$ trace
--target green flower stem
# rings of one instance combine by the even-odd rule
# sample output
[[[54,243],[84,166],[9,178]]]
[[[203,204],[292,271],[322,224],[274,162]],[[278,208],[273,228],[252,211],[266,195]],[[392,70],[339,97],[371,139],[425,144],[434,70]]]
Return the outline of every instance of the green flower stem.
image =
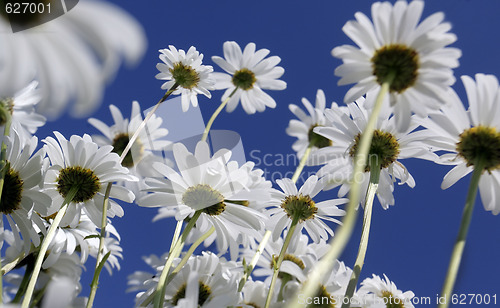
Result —
[[[91,284],[91,289],[88,302],[87,303],[86,308],[91,308],[93,305],[97,291],[100,273],[102,268],[101,263],[103,260],[103,254],[104,242],[106,235],[107,217],[107,213],[109,201],[109,197],[112,186],[112,183],[108,183],[104,197],[102,218],[101,223],[101,229],[99,239],[99,247],[96,259],[94,274]],[[163,102],[177,89],[178,85],[176,82],[164,95],[147,115],[129,140],[126,147],[121,154],[119,162],[122,163],[140,133],[145,127],[149,120],[156,111],[162,102]]]
[[[159,107],[163,101],[164,102],[178,87],[178,85],[176,82],[165,94],[157,103],[153,108],[146,116],[132,136],[129,140],[128,144],[127,145],[123,151],[121,157],[124,157],[120,160],[123,161],[123,158],[127,155],[135,141],[138,137],[139,133],[143,130],[146,124]]]
[[[447,273],[441,294],[441,297],[446,299],[445,303],[439,305],[438,308],[445,308],[449,305],[457,275],[464,249],[473,211],[478,188],[479,181],[482,173],[484,170],[484,164],[480,158],[476,164],[475,163],[471,179],[462,217],[460,228],[457,237],[452,253]]]
[[[319,287],[318,281],[325,275],[329,273],[334,263],[342,252],[351,236],[356,221],[357,213],[356,208],[359,203],[360,187],[361,182],[356,180],[363,175],[377,119],[383,104],[384,99],[388,92],[392,79],[383,83],[379,92],[374,106],[367,124],[361,138],[357,153],[354,158],[354,168],[351,186],[349,196],[349,202],[347,207],[346,214],[343,219],[342,224],[330,242],[330,249],[313,270],[306,281],[296,295],[301,294],[306,298],[314,296],[317,292]],[[292,302],[289,308],[297,308],[302,306],[298,300]]]
[[[271,302],[273,292],[282,262],[285,256],[288,247],[294,232],[298,223],[299,219],[298,215],[293,217],[289,230],[285,239],[277,261],[275,262],[273,257],[274,270],[269,290],[268,294],[266,299],[265,308],[268,308]]]
[[[262,240],[259,245],[252,259],[250,264],[244,269],[245,273],[241,280],[240,279],[239,285],[238,292],[241,292],[246,282],[251,274],[257,263],[264,249],[268,242],[271,235],[272,234],[270,230],[267,230],[264,235]]]
[[[298,166],[295,171],[291,180],[294,182],[292,183],[296,183],[301,173],[314,146],[314,142],[312,141],[311,141],[308,146],[303,155]]]
[[[174,277],[172,275],[178,273],[183,267],[187,262],[192,254],[193,254],[197,247],[211,235],[215,232],[215,228],[212,226],[211,228],[198,239],[194,242],[186,253],[183,257],[181,261],[172,272],[172,274],[170,277]],[[168,283],[170,281],[167,281],[167,285]]]
[[[370,182],[366,194],[364,210],[363,227],[358,253],[350,280],[345,293],[344,299],[350,299],[348,300],[343,300],[342,308],[349,308],[350,306],[351,300],[359,280],[361,271],[364,264],[368,244],[371,222],[372,212],[374,199],[379,183],[379,179],[381,170],[378,157],[370,157]]]
[[[88,308],[92,307],[94,302],[98,286],[99,278],[102,267],[100,265],[103,260],[104,246],[104,241],[106,236],[107,214],[108,209],[110,192],[112,187],[112,183],[108,183],[106,189],[103,204],[103,210],[101,223],[101,227],[99,239],[99,246],[96,258],[96,263],[93,278],[91,284],[91,289],[87,303],[86,307]]]
[[[177,222],[176,228],[174,232],[172,240],[170,250],[169,248],[169,253],[171,252],[175,245],[178,240],[179,237],[182,229],[183,221],[181,220]]]
[[[34,268],[34,263],[32,262],[28,262],[26,266],[26,269],[23,278],[16,294],[13,300],[12,299],[12,303],[18,303],[20,302],[22,297],[25,293],[32,273]]]
[[[236,87],[231,93],[221,104],[212,115],[207,124],[201,139],[201,141],[206,141],[207,138],[210,130],[216,118],[227,104],[232,96],[235,94],[238,89],[238,87]]]
[[[154,308],[162,308],[164,300],[165,294],[166,282],[170,269],[175,258],[179,256],[182,251],[185,242],[190,231],[191,231],[202,212],[202,210],[197,210],[189,221],[180,238],[176,243],[174,247],[168,257],[162,272],[155,292],[154,303]]]
[[[57,229],[71,201],[73,200],[80,188],[79,186],[73,186],[69,191],[65,198],[63,203],[52,223],[49,228],[48,232],[43,241],[39,251],[35,262],[35,266],[27,289],[21,307],[24,308],[28,308],[33,295],[34,290],[41,268],[43,261],[49,245],[52,241],[55,235]]]

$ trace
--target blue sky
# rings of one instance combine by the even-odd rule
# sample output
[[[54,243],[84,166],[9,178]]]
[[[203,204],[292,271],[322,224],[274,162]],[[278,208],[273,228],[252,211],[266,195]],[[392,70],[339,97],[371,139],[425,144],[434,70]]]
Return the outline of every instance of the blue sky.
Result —
[[[162,95],[161,82],[155,79],[158,50],[171,44],[186,51],[192,45],[205,55],[205,63],[213,65],[216,71],[221,71],[209,60],[212,55],[222,56],[222,43],[231,39],[243,46],[254,41],[257,47],[271,49],[271,55],[280,55],[285,72],[282,79],[289,84],[286,90],[269,92],[277,102],[277,108],[249,116],[240,107],[230,115],[223,111],[215,123],[213,128],[231,130],[240,133],[247,157],[256,156],[258,152],[276,157],[293,153],[291,146],[295,139],[286,135],[285,129],[293,116],[288,109],[289,103],[299,104],[303,96],[313,102],[317,88],[324,89],[328,102],[341,102],[349,86],[338,87],[333,71],[341,62],[330,55],[332,47],[352,42],[340,30],[347,20],[353,19],[355,11],[361,11],[369,16],[372,1],[328,1],[324,0],[294,1],[279,0],[275,1],[123,1],[113,0],[136,17],[144,27],[150,44],[143,60],[136,68],[124,68],[119,71],[116,79],[107,89],[102,106],[93,116],[111,124],[108,104],[120,106],[125,116],[129,114],[132,100],[138,100],[144,108],[151,107]],[[425,161],[407,160],[405,164],[417,182],[415,189],[402,186],[395,189],[396,206],[384,211],[377,203],[374,211],[370,241],[361,279],[376,274],[387,274],[403,291],[411,290],[418,296],[435,298],[440,291],[459,224],[468,185],[469,176],[446,191],[440,190],[440,183],[448,168]],[[494,35],[500,28],[500,1],[441,0],[425,2],[424,18],[437,11],[445,12],[447,21],[451,22],[458,40],[453,46],[462,49],[461,66],[455,70],[455,76],[489,73],[500,76],[499,43]],[[112,221],[121,234],[124,253],[121,270],[111,277],[103,271],[95,307],[129,307],[133,305],[134,294],[125,294],[127,276],[136,270],[149,270],[140,257],[151,253],[160,254],[168,249],[175,222],[171,220],[151,221],[157,210],[141,208],[135,205],[124,205],[125,216]],[[495,261],[500,259],[500,218],[484,210],[478,199],[474,213],[461,269],[456,286],[456,293],[477,293],[494,295],[498,290],[497,278],[500,274],[500,268]],[[72,134],[97,133],[86,121],[65,118],[55,122],[49,122],[37,135],[42,139],[57,128],[68,137]],[[341,259],[352,268],[359,243],[361,220],[360,214],[355,234]],[[199,96],[203,118],[208,119],[220,102],[221,91],[214,91],[212,100]],[[264,166],[269,173],[295,171],[294,160],[284,166]],[[89,260],[86,273],[81,282],[85,288],[90,283],[94,260]],[[453,87],[465,101],[463,85],[458,81]],[[336,191],[329,191],[322,196],[336,196]]]

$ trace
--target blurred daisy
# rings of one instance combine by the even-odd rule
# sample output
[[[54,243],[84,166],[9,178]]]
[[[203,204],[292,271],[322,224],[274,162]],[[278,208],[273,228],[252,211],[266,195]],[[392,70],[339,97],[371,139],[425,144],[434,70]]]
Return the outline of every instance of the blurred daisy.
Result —
[[[211,93],[208,91],[214,89],[214,82],[212,79],[212,74],[213,70],[212,66],[202,65],[203,55],[198,52],[195,47],[191,46],[187,52],[181,49],[177,50],[174,46],[169,45],[169,49],[161,49],[159,58],[165,63],[157,63],[157,69],[161,72],[156,75],[157,79],[167,81],[160,87],[164,90],[170,90],[175,85],[179,86],[173,93],[174,95],[181,94],[182,109],[185,113],[189,108],[190,102],[194,108],[198,106],[197,94],[202,94],[211,99]]]
[[[240,308],[241,307],[249,308],[254,307],[265,307],[265,304],[269,290],[269,285],[267,285],[261,281],[256,281],[248,280],[245,284],[242,290],[242,301],[236,307]],[[281,303],[277,303],[277,294],[273,292],[273,297],[271,300],[270,307],[282,307]]]
[[[363,307],[371,308],[386,307],[399,307],[412,308],[414,307],[411,300],[414,296],[414,292],[410,291],[403,292],[397,288],[397,287],[384,273],[384,279],[382,279],[377,275],[373,274],[372,278],[367,278],[361,283],[361,287],[358,291],[357,296],[359,302],[363,304]]]
[[[430,114],[430,118],[423,120],[422,125],[427,128],[426,143],[432,146],[434,151],[444,151],[449,153],[441,155],[437,162],[442,164],[457,165],[444,176],[441,188],[446,189],[471,172],[480,159],[485,169],[480,178],[479,185],[479,191],[484,208],[496,215],[500,213],[500,205],[498,193],[500,189],[500,88],[497,78],[492,75],[476,74],[475,80],[467,76],[461,76],[466,90],[469,106],[467,112],[457,94],[451,89],[450,103],[442,107],[441,111]]]
[[[404,1],[396,1],[394,5],[388,2],[377,2],[372,5],[372,14],[373,24],[367,16],[360,12],[355,13],[356,20],[347,22],[342,30],[360,47],[348,45],[339,46],[332,50],[332,56],[342,59],[343,63],[335,70],[335,74],[341,77],[339,85],[357,83],[346,93],[345,102],[352,102],[371,90],[378,91],[384,82],[391,81],[390,88],[390,102],[394,109],[398,130],[403,131],[407,130],[410,116],[412,111],[421,116],[425,116],[429,109],[436,110],[447,100],[446,94],[447,88],[455,82],[452,69],[458,66],[458,59],[461,55],[460,49],[444,47],[456,41],[456,36],[448,32],[451,28],[450,23],[443,23],[444,14],[440,12],[432,15],[419,24],[425,1],[415,0],[408,3]]]
[[[293,144],[292,149],[297,152],[297,156],[301,158],[309,145],[313,145],[315,149],[326,147],[331,145],[332,141],[313,132],[315,127],[328,125],[329,120],[325,117],[324,113],[326,105],[325,93],[320,88],[317,92],[315,106],[312,105],[306,98],[302,98],[302,102],[309,115],[306,114],[301,108],[294,104],[289,105],[290,110],[299,120],[294,119],[290,120],[289,125],[286,130],[286,134],[299,139]],[[330,109],[334,110],[338,110],[339,107],[333,102]]]
[[[154,151],[164,151],[171,145],[170,141],[164,139],[168,133],[167,129],[161,127],[163,122],[162,118],[158,117],[154,113],[147,123],[145,128],[140,132],[134,144],[123,160],[122,165],[128,168],[130,173],[140,178],[147,176],[159,176],[151,166],[154,162],[158,162],[162,161],[167,164],[171,164],[169,160],[154,154]],[[100,120],[93,118],[89,118],[88,122],[102,133],[102,135],[92,135],[92,139],[100,146],[111,145],[114,152],[121,156],[123,152],[128,144],[130,139],[143,121],[139,102],[135,101],[132,104],[132,109],[130,119],[124,118],[120,110],[114,105],[108,106],[115,124],[109,126]],[[139,181],[135,182],[123,181],[121,183],[131,190],[137,195],[141,189]]]
[[[47,195],[41,192],[40,186],[43,182],[42,171],[42,161],[45,154],[44,150],[35,151],[38,145],[38,139],[35,137],[30,138],[28,143],[24,144],[21,141],[16,131],[12,130],[11,136],[4,138],[6,146],[7,169],[5,174],[0,203],[0,212],[3,214],[0,223],[3,230],[3,216],[7,218],[15,239],[15,245],[18,251],[23,251],[28,252],[32,244],[36,246],[40,245],[40,236],[36,230],[35,226],[45,231],[43,221],[32,211],[45,211],[51,204],[51,198]]]
[[[286,83],[281,80],[277,80],[284,74],[284,69],[276,65],[282,60],[278,56],[274,56],[264,59],[271,52],[266,49],[256,50],[255,42],[247,44],[243,51],[237,43],[233,41],[226,41],[223,46],[224,59],[215,55],[211,59],[227,73],[213,73],[216,80],[215,89],[227,89],[222,97],[222,102],[232,95],[227,104],[226,111],[231,112],[235,109],[240,101],[245,112],[253,115],[256,111],[263,112],[266,106],[272,108],[276,108],[276,101],[262,90],[282,90],[286,88]]]
[[[206,233],[212,226],[215,227],[217,248],[220,253],[225,253],[230,245],[233,251],[237,251],[238,244],[236,240],[241,233],[256,237],[263,226],[265,215],[242,204],[250,200],[262,198],[259,194],[246,189],[245,185],[248,181],[248,174],[246,169],[236,168],[237,162],[230,161],[231,151],[224,149],[220,150],[211,157],[208,143],[200,141],[197,145],[194,154],[190,153],[184,145],[178,143],[173,146],[173,152],[179,172],[161,163],[157,163],[152,166],[167,179],[146,179],[147,191],[153,192],[140,198],[137,204],[147,207],[158,207],[162,206],[176,210],[175,218],[180,221],[192,216],[196,211],[203,211],[195,225],[201,232]]]
[[[420,132],[410,133],[419,125],[411,118],[408,129],[402,132],[398,131],[395,116],[391,116],[391,111],[389,105],[384,105],[379,115],[368,156],[376,158],[381,170],[377,192],[378,199],[383,208],[386,209],[395,202],[393,194],[394,182],[399,179],[399,185],[406,184],[411,187],[415,187],[415,181],[404,165],[398,160],[413,157],[433,160],[437,157],[431,152],[429,146],[424,146],[421,142],[425,137]],[[331,120],[332,126],[315,128],[315,132],[333,142],[332,146],[322,148],[312,154],[313,158],[311,160],[319,164],[328,163],[318,171],[318,175],[325,183],[325,190],[331,189],[340,185],[338,196],[342,197],[346,195],[350,188],[349,182],[352,177],[353,169],[353,158],[356,153],[361,134],[364,130],[369,117],[370,111],[364,98],[360,98],[354,103],[348,104],[348,112],[338,116],[338,112],[331,110],[325,110],[326,117]],[[363,176],[355,180],[361,181],[361,191],[366,191],[369,184],[370,172],[370,167],[368,163]],[[362,194],[360,202],[364,204],[365,195]],[[375,94],[368,96],[368,100],[374,99]]]
[[[54,215],[61,207],[66,196],[73,187],[78,187],[78,191],[70,204],[60,224],[63,227],[67,226],[74,227],[79,223],[83,211],[97,227],[101,225],[102,209],[106,187],[108,183],[127,180],[134,181],[135,177],[129,174],[128,169],[120,165],[118,155],[112,152],[112,146],[98,147],[87,134],[82,137],[74,135],[68,140],[58,132],[54,132],[57,139],[49,137],[44,140],[46,151],[52,165],[46,172],[44,190],[52,199],[52,204],[46,213],[40,213],[45,216]],[[112,185],[110,197],[131,203],[134,199],[134,194],[122,186]],[[108,217],[123,216],[123,209],[114,200],[110,199],[109,204]]]
[[[46,122],[46,118],[35,111],[35,107],[39,102],[41,98],[39,91],[37,88],[39,82],[33,81],[27,86],[15,94],[13,98],[0,99],[1,108],[3,108],[12,115],[11,128],[17,130],[22,142],[24,142],[32,137],[39,127],[43,126]],[[5,119],[0,119],[0,125],[5,125]]]
[[[270,217],[267,228],[273,232],[273,241],[277,241],[284,229],[289,229],[293,219],[298,218],[297,228],[294,233],[289,247],[293,247],[297,242],[304,227],[310,237],[315,243],[319,243],[321,239],[328,240],[328,235],[333,236],[333,231],[323,220],[329,221],[340,224],[339,220],[332,217],[339,216],[343,216],[345,212],[336,206],[347,203],[348,199],[334,199],[316,203],[312,200],[323,188],[323,183],[319,181],[317,176],[310,176],[298,191],[296,186],[290,179],[286,178],[276,181],[283,191],[274,190],[271,195],[271,199],[268,204],[271,208],[266,212]]]
[[[139,60],[145,51],[146,39],[142,27],[125,11],[106,1],[81,1],[75,7],[62,16],[36,27],[12,34],[9,21],[0,13],[0,64],[2,68],[0,72],[0,97],[11,97],[34,79],[38,80],[42,99],[36,110],[49,117],[57,118],[71,101],[75,102],[70,111],[73,116],[86,116],[97,108],[102,98],[105,83],[112,78],[118,69],[122,57],[131,64]],[[15,21],[22,26],[36,22],[37,14],[19,14]]]

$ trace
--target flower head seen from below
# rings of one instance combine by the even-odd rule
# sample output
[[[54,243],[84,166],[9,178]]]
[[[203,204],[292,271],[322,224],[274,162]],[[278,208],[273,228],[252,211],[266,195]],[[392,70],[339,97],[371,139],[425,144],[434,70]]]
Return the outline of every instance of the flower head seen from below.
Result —
[[[198,52],[195,47],[191,46],[186,53],[183,49],[177,50],[174,46],[170,45],[168,49],[161,49],[159,57],[163,63],[157,63],[157,69],[161,72],[156,75],[157,79],[167,81],[160,87],[164,90],[170,90],[177,86],[173,94],[181,94],[182,109],[185,113],[189,108],[190,103],[194,107],[198,107],[198,100],[197,95],[202,94],[209,98],[212,96],[209,90],[214,90],[214,82],[212,78],[212,74],[213,70],[212,66],[202,65],[203,55]]]
[[[58,132],[54,132],[57,139],[49,137],[44,140],[48,158],[49,158],[52,166],[46,171],[44,190],[52,199],[52,206],[43,215],[49,216],[55,214],[63,204],[64,200],[70,191],[76,188],[76,194],[70,203],[67,211],[61,221],[61,226],[77,226],[83,210],[93,223],[99,226],[101,225],[102,209],[106,187],[108,183],[119,181],[133,181],[138,179],[128,173],[128,169],[120,165],[118,155],[112,152],[112,146],[99,147],[94,143],[89,135],[79,136],[74,135],[68,140]],[[134,199],[133,193],[121,186],[113,185],[109,196],[131,203]],[[114,200],[110,199],[109,204],[108,217],[123,216],[123,210]]]
[[[128,64],[133,64],[141,58],[146,48],[146,40],[142,26],[129,14],[117,6],[107,1],[80,1],[75,7],[62,16],[36,27],[13,34],[3,9],[0,15],[0,62],[2,66],[0,73],[0,97],[11,97],[22,89],[34,79],[38,80],[41,100],[36,110],[48,117],[57,118],[63,113],[70,102],[74,102],[70,111],[72,116],[83,117],[95,110],[101,102],[106,82],[113,78],[118,69],[123,57]],[[16,18],[17,22],[23,24],[28,23],[41,14],[10,14],[8,19]],[[45,0],[44,5],[61,5],[61,1]]]
[[[147,176],[156,176],[158,175],[151,166],[155,162],[163,162],[169,165],[172,163],[167,159],[155,154],[156,150],[159,153],[166,150],[172,143],[164,138],[169,134],[167,129],[161,127],[163,123],[162,118],[153,114],[147,123],[145,128],[141,130],[136,140],[123,160],[122,165],[128,168],[131,174],[140,178]],[[108,106],[115,124],[109,126],[97,119],[93,118],[88,119],[89,123],[101,132],[102,135],[92,135],[92,139],[100,146],[111,145],[114,152],[121,156],[134,133],[140,126],[143,120],[139,103],[135,100],[132,104],[131,119],[124,118],[121,111],[114,105]],[[136,196],[140,193],[141,185],[141,181],[134,182],[126,181],[119,182],[133,191]]]
[[[1,212],[0,224],[3,228],[3,216],[5,215],[14,234],[15,243],[17,251],[29,251],[32,243],[37,247],[40,243],[40,237],[35,226],[40,230],[45,231],[43,222],[34,211],[45,211],[51,204],[51,200],[49,196],[41,192],[40,186],[43,182],[42,169],[42,162],[45,155],[43,150],[35,152],[38,142],[37,138],[33,137],[25,144],[22,143],[20,138],[14,129],[11,135],[6,141],[7,148],[6,155],[8,168],[5,174],[0,204],[0,214]],[[22,241],[19,235],[19,232],[22,236]]]
[[[496,215],[500,213],[500,205],[498,192],[500,192],[500,87],[497,79],[494,75],[476,74],[475,80],[468,76],[461,76],[466,90],[469,106],[467,111],[457,94],[451,89],[451,101],[439,111],[430,114],[428,119],[423,120],[422,125],[427,128],[426,143],[432,146],[434,151],[443,151],[447,152],[439,157],[438,163],[450,165],[456,165],[444,177],[441,187],[445,189],[453,185],[459,180],[471,172],[477,164],[481,164],[484,170],[479,180],[479,191],[484,208]]]
[[[247,44],[243,51],[237,43],[233,41],[228,41],[223,44],[224,54],[224,58],[213,56],[212,60],[228,73],[214,73],[216,81],[215,89],[227,89],[222,97],[223,102],[232,94],[228,102],[226,110],[231,113],[237,106],[240,101],[245,112],[253,115],[256,111],[263,112],[266,107],[275,108],[276,104],[275,100],[262,90],[282,90],[286,88],[286,83],[278,79],[284,74],[284,69],[276,65],[282,60],[277,56],[272,56],[266,59],[264,58],[271,52],[266,49],[256,50],[255,42]]]
[[[407,130],[410,116],[412,111],[421,116],[425,116],[429,110],[437,110],[447,99],[447,88],[455,82],[452,69],[458,66],[458,59],[461,55],[460,49],[445,47],[456,41],[456,36],[448,32],[452,25],[443,22],[444,14],[440,12],[429,16],[419,24],[424,5],[422,0],[413,0],[409,4],[403,0],[397,2],[393,5],[388,2],[377,2],[372,5],[372,14],[373,24],[367,16],[360,12],[355,14],[356,20],[347,22],[342,30],[359,46],[344,45],[332,49],[332,56],[342,59],[343,63],[335,70],[335,74],[341,77],[338,85],[355,84],[347,93],[345,97],[346,102],[354,101],[371,90],[380,88],[385,81],[390,83],[390,101],[396,116],[397,126],[400,131]]]
[[[274,190],[271,195],[271,199],[269,202],[270,209],[266,212],[270,216],[268,228],[273,231],[273,241],[277,241],[284,229],[289,229],[293,219],[298,219],[297,229],[294,233],[290,245],[292,250],[299,241],[298,239],[304,227],[310,237],[315,243],[319,243],[321,239],[328,240],[328,235],[333,236],[333,231],[323,220],[340,224],[340,222],[336,217],[343,216],[346,212],[338,208],[338,205],[344,204],[349,200],[345,199],[336,199],[328,200],[316,203],[312,200],[323,188],[324,184],[318,180],[318,176],[310,176],[299,190],[296,186],[290,179],[286,178],[276,181],[283,191]]]
[[[436,156],[430,150],[430,146],[425,146],[421,141],[426,137],[417,132],[411,133],[418,125],[412,118],[406,131],[398,132],[395,116],[391,116],[391,111],[388,105],[385,105],[380,112],[369,151],[368,157],[375,160],[381,169],[377,191],[378,199],[384,209],[395,203],[393,193],[395,181],[399,179],[400,185],[405,184],[411,187],[415,187],[415,181],[404,165],[398,160],[413,157],[434,160]],[[332,126],[319,127],[315,129],[316,133],[334,142],[331,146],[323,148],[312,154],[311,161],[320,164],[327,163],[318,171],[318,175],[325,183],[325,189],[331,189],[341,185],[337,196],[342,197],[346,195],[350,189],[349,181],[352,177],[354,160],[361,134],[364,130],[371,110],[366,107],[367,103],[364,98],[360,98],[356,102],[348,104],[348,112],[341,114],[334,110],[325,110],[326,116],[331,122]],[[354,180],[361,181],[361,191],[366,191],[369,184],[371,165],[368,160],[363,176]],[[369,93],[366,100],[371,100],[375,98],[375,93]],[[364,204],[364,195],[362,195],[360,203]]]
[[[246,184],[249,182],[247,166],[237,168],[237,162],[229,160],[232,154],[228,149],[220,149],[212,156],[210,152],[209,145],[201,140],[197,145],[194,153],[190,153],[184,145],[180,143],[174,144],[173,149],[174,156],[179,172],[161,163],[156,163],[152,166],[163,175],[163,179],[150,178],[146,180],[148,194],[138,200],[139,205],[147,207],[166,207],[175,210],[175,218],[179,221],[193,216],[195,212],[201,211],[201,215],[196,223],[196,228],[205,234],[212,226],[215,228],[217,249],[221,253],[225,253],[230,246],[233,257],[238,251],[237,239],[241,233],[249,236],[258,237],[265,221],[265,215],[243,204],[256,199],[261,200],[269,197],[258,191],[247,190]]]
[[[294,104],[289,105],[290,110],[298,119],[294,119],[290,120],[289,125],[286,130],[288,135],[299,138],[292,146],[293,150],[296,151],[299,158],[303,156],[308,146],[312,145],[316,148],[321,148],[332,145],[332,141],[315,133],[313,128],[324,126],[329,124],[329,120],[325,117],[324,113],[326,105],[326,99],[323,90],[320,89],[317,91],[315,105],[314,107],[306,98],[302,98],[302,102],[309,115],[306,114],[301,108]],[[337,110],[340,108],[333,102],[330,109]]]

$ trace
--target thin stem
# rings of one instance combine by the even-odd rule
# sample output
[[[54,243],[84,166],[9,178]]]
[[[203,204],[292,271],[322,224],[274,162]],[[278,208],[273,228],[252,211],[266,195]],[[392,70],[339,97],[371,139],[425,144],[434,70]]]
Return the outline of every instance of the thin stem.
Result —
[[[48,248],[54,237],[58,227],[61,221],[67,210],[68,206],[78,192],[80,188],[79,186],[73,186],[70,190],[66,196],[62,205],[48,230],[47,234],[43,241],[38,254],[30,281],[23,300],[21,307],[24,308],[28,308],[30,304],[38,277],[40,272],[43,261]]]
[[[28,262],[26,266],[26,269],[23,278],[16,294],[13,300],[12,299],[12,303],[18,303],[20,302],[22,297],[26,291],[30,278],[34,268],[34,263],[32,262]]]
[[[296,183],[301,173],[314,146],[314,142],[312,141],[311,141],[305,151],[293,175],[291,181],[292,179],[293,183]]]
[[[175,83],[170,90],[168,90],[165,94],[157,103],[153,108],[146,116],[134,133],[130,139],[127,145],[123,151],[121,155],[121,159],[121,163],[125,157],[138,137],[140,133],[144,128],[146,124],[159,107],[162,102],[163,102],[177,89],[178,85],[179,84]]]
[[[198,239],[194,242],[186,253],[183,257],[181,261],[172,272],[172,275],[178,273],[187,262],[192,254],[193,254],[197,247],[211,235],[215,232],[215,228],[212,226],[211,228]]]
[[[210,130],[216,118],[227,104],[232,96],[235,94],[238,89],[238,87],[236,87],[231,93],[220,105],[215,111],[212,115],[207,124],[201,139],[201,141],[206,141],[207,138]]]
[[[350,308],[351,299],[353,295],[360,277],[360,274],[363,267],[367,249],[369,237],[371,222],[373,203],[379,183],[379,179],[381,170],[378,157],[373,157],[370,161],[370,182],[366,194],[364,210],[363,228],[357,256],[353,270],[344,298],[342,308]]]
[[[291,224],[279,255],[278,259],[275,263],[273,255],[274,270],[268,294],[266,299],[265,308],[268,308],[271,302],[272,296],[278,276],[281,265],[286,253],[288,247],[299,220],[299,216],[297,215],[293,217]]]
[[[94,302],[98,286],[99,278],[102,267],[100,264],[102,262],[104,246],[104,241],[106,236],[107,214],[110,192],[112,187],[112,183],[108,183],[106,189],[103,204],[103,210],[101,223],[101,227],[99,239],[99,247],[97,252],[95,269],[94,274],[91,285],[91,289],[88,301],[86,307],[88,308],[92,307]]]
[[[445,298],[447,300],[437,306],[440,308],[444,308],[448,307],[454,287],[464,249],[474,207],[480,178],[484,168],[484,163],[480,160],[477,161],[479,162],[474,165],[474,170],[471,179],[462,217],[460,228],[457,237],[452,253],[447,273],[441,294],[441,298]]]
[[[24,251],[23,251],[13,260],[2,267],[0,274],[2,276],[6,275],[8,273],[17,266],[18,263],[24,259],[25,255]]]
[[[357,153],[354,158],[354,167],[349,196],[349,202],[346,210],[346,214],[343,219],[342,224],[330,242],[330,248],[317,265],[312,271],[307,280],[299,291],[295,295],[301,294],[306,298],[311,297],[317,293],[319,286],[318,281],[331,270],[332,266],[344,249],[352,234],[357,215],[356,207],[359,203],[360,187],[361,181],[356,179],[362,178],[365,167],[377,119],[383,104],[384,99],[389,90],[392,79],[383,83],[379,92],[374,106],[364,131],[361,136],[360,144]],[[293,301],[289,308],[297,308],[301,306],[300,301]]]
[[[251,274],[264,250],[264,249],[267,244],[272,233],[270,230],[267,230],[264,235],[264,236],[257,249],[249,265],[244,269],[245,273],[241,280],[240,279],[239,285],[238,292],[241,292],[246,282]]]
[[[176,229],[175,229],[171,244],[169,251],[170,252],[172,251],[176,243],[177,242],[181,232],[183,223],[183,220],[181,220],[177,222]]]
[[[176,243],[174,247],[170,253],[167,259],[164,267],[160,277],[158,283],[155,293],[154,302],[154,307],[159,308],[163,307],[163,305],[165,294],[166,282],[170,269],[175,258],[179,256],[189,233],[191,231],[202,212],[202,210],[196,211],[184,230],[180,238]]]
[[[87,303],[86,308],[91,308],[95,299],[98,286],[99,278],[102,267],[100,264],[103,258],[103,251],[106,234],[107,218],[107,213],[110,193],[113,183],[108,183],[104,197],[103,210],[99,240],[99,248],[97,253],[96,262],[93,279],[92,278],[91,289],[88,302]],[[140,133],[145,127],[149,120],[156,111],[161,103],[165,101],[178,87],[176,82],[164,95],[147,115],[133,134],[122,153],[121,153],[119,162],[122,163],[128,153],[138,137]]]

